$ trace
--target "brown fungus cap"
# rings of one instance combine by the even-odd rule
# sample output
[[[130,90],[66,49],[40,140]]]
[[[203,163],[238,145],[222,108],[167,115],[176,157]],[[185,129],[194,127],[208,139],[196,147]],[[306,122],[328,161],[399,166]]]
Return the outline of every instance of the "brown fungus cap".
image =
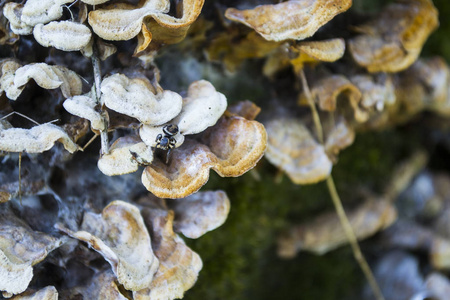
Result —
[[[144,19],[144,23],[148,29],[151,29],[152,40],[147,50],[150,51],[159,49],[163,45],[174,44],[182,41],[185,37],[192,23],[196,21],[202,9],[205,0],[184,0],[177,4],[175,16],[160,13],[148,18]],[[136,48],[135,52],[137,55],[140,51]],[[146,34],[143,30],[142,34]]]
[[[234,29],[235,30],[222,32],[213,38],[206,49],[206,54],[209,60],[222,62],[227,70],[234,73],[244,61],[251,58],[262,58],[277,50],[277,49],[281,44],[281,42],[268,41],[254,31],[252,31],[243,36],[241,31]]]
[[[376,19],[357,29],[364,34],[349,40],[349,50],[355,60],[360,66],[364,67],[370,72],[397,72],[405,69],[415,62],[421,51],[423,45],[428,37],[438,26],[438,13],[431,0],[407,0],[390,4],[382,11]]]
[[[185,198],[179,199],[167,200],[167,206],[175,212],[174,230],[181,233],[188,238],[198,238],[208,232],[215,229],[223,224],[227,218],[230,208],[230,202],[225,192],[223,191],[209,191],[205,192],[198,192]]]
[[[292,0],[272,5],[261,5],[254,8],[242,11],[234,8],[230,8],[226,10],[225,15],[228,19],[242,23],[252,28],[266,39],[273,41],[279,41],[291,39],[298,40],[302,40],[313,35],[317,30],[329,21],[336,15],[345,11],[351,7],[352,0],[308,0],[292,1]]]
[[[365,122],[368,118],[368,114],[360,108],[361,95],[361,91],[354,85],[343,75],[331,75],[314,82],[310,92],[315,100],[316,99],[320,109],[326,111],[336,111],[338,104],[338,99],[341,99],[343,95],[348,101],[349,106],[352,111],[353,117],[357,122]],[[305,93],[302,93],[299,98],[299,104],[307,103],[306,97]]]
[[[133,299],[138,300],[161,299],[174,299],[183,298],[184,292],[192,287],[195,283],[199,273],[203,266],[200,256],[189,248],[185,243],[173,230],[174,212],[165,210],[153,208],[143,208],[142,213],[146,223],[152,236],[152,247],[156,256],[159,260],[160,264],[152,282],[147,288],[133,292]]]
[[[418,112],[424,109],[432,110],[434,112],[443,116],[450,116],[450,91],[449,87],[450,81],[450,71],[449,67],[443,59],[438,57],[434,57],[429,59],[420,59],[404,72],[398,74],[397,86],[396,93],[398,100],[409,112],[413,113]]]
[[[334,39],[319,41],[301,42],[292,47],[299,51],[303,52],[312,57],[320,61],[328,62],[332,62],[336,61],[341,58],[344,54],[345,48],[345,41],[341,38],[336,38]]]
[[[332,162],[326,154],[324,147],[315,140],[308,129],[301,122],[294,119],[284,118],[279,118],[268,121],[265,125],[267,130],[268,138],[267,152],[265,157],[273,164],[285,172],[295,184],[310,184],[319,182],[327,178],[331,172],[332,166]]]
[[[331,172],[332,163],[336,162],[339,152],[353,143],[355,134],[354,130],[343,117],[338,117],[334,122],[324,122],[325,126],[323,128],[325,139],[324,145],[319,144],[313,136],[308,128],[300,121],[286,116],[274,118],[266,123],[266,128],[269,136],[266,157],[272,164],[284,171],[295,184],[309,184],[318,182],[326,179]]]
[[[224,117],[223,115],[215,125],[202,134],[201,142],[186,139],[182,147],[174,149],[171,153],[170,161],[167,165],[159,159],[155,159],[152,165],[147,167],[142,174],[142,182],[149,191],[161,198],[180,198],[185,197],[197,191],[209,180],[209,169],[213,168],[221,177],[238,177],[255,166],[262,156],[265,150],[267,141],[266,132],[263,125],[255,121],[250,121],[238,116]]]
[[[140,53],[145,50],[146,50],[152,40],[152,34],[149,30],[145,24],[142,24],[142,29],[140,33],[139,33],[137,37],[138,39],[138,44],[135,50],[134,55],[138,54],[136,53]]]
[[[325,126],[326,139],[325,144],[325,151],[328,156],[333,162],[337,162],[337,156],[341,150],[342,150],[353,144],[355,136],[355,132],[353,128],[341,117],[329,128],[329,126]]]
[[[360,90],[361,94],[360,108],[366,111],[370,114],[383,111],[387,105],[388,106],[392,105],[396,102],[395,89],[392,77],[388,74],[366,74],[362,75],[354,75],[348,79]]]
[[[74,232],[60,226],[57,228],[72,237],[88,243],[90,247],[101,254],[110,264],[115,275],[119,283],[123,285],[126,289],[133,291],[137,291],[149,286],[159,265],[158,259],[155,256],[152,249],[150,236],[138,208],[128,203],[121,201],[113,201],[106,207],[101,214],[86,213],[83,220],[82,231]]]
[[[138,170],[139,165],[149,165],[153,160],[153,151],[136,136],[126,136],[118,139],[113,143],[108,154],[102,155],[98,162],[98,167],[102,173],[109,176],[126,174],[134,172]]]
[[[200,13],[203,6],[204,0],[184,0],[176,9],[178,17],[174,17],[167,14],[169,10],[169,1],[163,0],[148,0],[140,7],[134,7],[131,5],[122,3],[90,12],[88,21],[94,32],[102,38],[108,40],[128,40],[136,36],[141,32],[142,35],[135,53],[141,52],[147,48],[151,41],[160,44],[169,44],[177,42],[184,38],[190,25],[195,21]]]
[[[287,60],[292,65],[296,74],[302,69],[303,69],[305,64],[315,65],[321,62],[333,62],[339,59],[344,55],[345,49],[345,44],[344,40],[340,38],[325,40],[321,41],[301,42],[293,46],[290,46],[288,51],[281,51],[271,56],[271,60],[267,60],[264,73],[268,75],[273,75],[273,73],[285,67]]]
[[[311,222],[292,227],[285,235],[279,238],[278,243],[278,254],[282,257],[289,258],[294,257],[297,252],[301,250],[309,251],[321,255],[349,242],[340,222],[338,217],[335,212],[324,214],[318,217]],[[395,207],[388,201],[371,199],[366,201],[356,209],[347,213],[348,218],[358,240],[362,240],[391,225],[397,219],[397,213]]]

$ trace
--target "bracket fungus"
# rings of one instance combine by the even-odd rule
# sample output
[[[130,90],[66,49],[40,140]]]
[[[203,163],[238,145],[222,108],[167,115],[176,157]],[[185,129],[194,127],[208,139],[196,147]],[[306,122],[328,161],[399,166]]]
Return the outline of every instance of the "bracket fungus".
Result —
[[[431,0],[405,0],[393,1],[372,20],[372,12],[385,3],[364,0],[347,13],[352,0],[213,0],[5,0],[0,3],[0,294],[18,299],[155,299],[168,300],[180,298],[200,279],[200,286],[186,294],[186,298],[205,299],[214,294],[230,300],[241,296],[277,298],[266,293],[274,286],[253,287],[248,280],[224,286],[207,281],[216,270],[221,280],[230,274],[256,275],[247,272],[259,272],[273,277],[277,286],[281,273],[285,276],[290,298],[323,298],[328,291],[304,291],[309,282],[289,276],[319,277],[338,294],[358,297],[361,285],[340,285],[341,275],[355,267],[337,253],[315,258],[299,274],[296,269],[272,268],[278,261],[263,251],[278,241],[278,255],[291,258],[302,249],[320,255],[350,242],[357,263],[361,265],[377,299],[381,299],[356,242],[364,239],[372,257],[384,257],[387,250],[405,249],[421,259],[404,264],[402,254],[388,260],[378,281],[384,293],[392,282],[406,286],[405,293],[384,297],[398,299],[403,295],[447,298],[450,281],[424,273],[450,269],[450,213],[449,178],[439,183],[432,171],[416,176],[420,168],[445,171],[449,166],[441,162],[449,150],[450,70],[444,58],[417,59],[425,41],[438,24],[437,11]],[[222,231],[211,232],[226,222],[232,204],[225,191],[236,197],[236,217]],[[323,196],[325,184],[338,214],[318,212],[332,203],[312,199]],[[275,168],[265,163],[239,180],[218,178],[240,176],[255,167],[264,154]],[[438,34],[425,52],[440,51],[444,34]],[[224,191],[201,191],[211,176],[213,187],[225,180]],[[364,132],[407,122],[413,117],[414,122],[388,132]],[[396,170],[399,158],[413,153],[413,158]],[[251,254],[246,265],[235,250]],[[354,208],[346,215],[338,199]],[[266,127],[255,120],[261,111],[262,107]],[[283,236],[273,234],[286,224],[287,230]],[[236,223],[245,245],[236,240]],[[340,154],[359,134],[357,144]],[[253,99],[232,105],[232,99]],[[330,272],[329,261],[337,271],[342,267],[344,272]],[[322,181],[317,187],[297,187]],[[305,217],[310,220],[300,224],[294,220]],[[187,240],[205,236],[204,242]],[[336,187],[330,173],[336,170]],[[405,190],[412,179],[416,187]],[[308,202],[295,204],[298,196]],[[199,275],[205,261],[204,279]],[[226,261],[225,268],[213,266]],[[227,259],[217,261],[217,253]],[[255,198],[259,203],[244,203]]]
[[[63,104],[64,108],[70,113],[79,117],[89,120],[91,125],[92,129],[99,131],[106,130],[106,125],[100,113],[96,108],[98,105],[96,101],[92,97],[90,93],[86,95],[81,95],[75,96],[71,98],[66,99]]]
[[[284,171],[295,184],[309,184],[318,182],[328,177],[331,172],[332,167],[332,163],[326,154],[324,147],[317,142],[306,127],[300,122],[294,119],[280,118],[265,123],[268,135],[268,141],[266,157],[270,162]]]
[[[21,92],[19,88],[14,85],[14,79],[16,70],[23,66],[14,59],[5,59],[0,61],[0,95],[4,94],[10,99],[17,99]]]
[[[100,270],[89,284],[72,288],[63,292],[65,297],[81,295],[90,299],[128,299],[115,281],[115,277],[122,286],[133,293],[133,299],[173,299],[182,298],[185,291],[193,286],[202,267],[202,262],[198,254],[191,250],[177,234],[173,232],[174,211],[166,209],[163,200],[150,197],[144,197],[140,208],[122,201],[113,201],[104,209],[101,215],[86,212],[81,227],[82,231],[74,232],[58,224],[57,228],[72,237],[85,242],[93,249],[98,252],[111,264],[114,275],[108,271]],[[216,198],[221,204],[223,199],[228,200],[223,192],[205,193],[203,198]],[[214,226],[220,226],[216,221]]]
[[[14,152],[41,153],[48,150],[53,147],[54,143],[57,141],[61,142],[66,150],[72,153],[80,149],[80,147],[75,143],[72,140],[63,129],[55,125],[48,123],[36,126],[35,126],[30,129],[16,128],[12,128],[4,129],[0,123],[0,150],[5,151]]]
[[[294,256],[299,250],[306,250],[320,255],[328,252],[338,247],[347,243],[348,241],[337,215],[334,213],[328,213],[314,219],[312,222],[295,226],[290,229],[285,235],[280,237],[278,241],[278,253],[281,257],[290,258]],[[348,218],[357,238],[360,240],[364,239],[389,226],[397,219],[397,212],[394,206],[388,201],[382,199],[378,200],[371,199],[367,201],[354,210],[348,213]]]
[[[142,23],[144,18],[158,13],[163,13],[169,10],[169,1],[155,1],[147,0],[142,7],[136,8],[128,4],[121,4],[115,5],[110,8],[100,9],[92,11],[89,14],[88,21],[95,33],[102,38],[108,40],[128,40],[136,36],[142,30]]]
[[[149,165],[153,160],[153,151],[136,136],[126,136],[116,140],[111,146],[109,154],[106,154],[101,157],[98,162],[98,167],[102,173],[109,176],[126,174],[134,172],[138,170],[139,165]]]
[[[331,129],[326,127],[326,134],[327,132],[326,140],[324,145],[325,151],[330,159],[334,162],[336,162],[338,153],[352,144],[353,144],[355,137],[355,131],[343,118],[339,118],[336,122]]]
[[[356,29],[363,34],[348,40],[350,52],[357,63],[372,73],[377,72],[396,72],[404,70],[416,61],[427,38],[439,25],[438,18],[438,13],[431,0],[410,0],[406,1],[401,1],[388,5],[379,15],[376,19]]]
[[[168,200],[167,205],[175,212],[174,230],[181,233],[188,238],[198,238],[208,232],[215,229],[224,223],[228,215],[230,208],[230,202],[225,192],[221,191],[209,191],[207,192],[199,192],[182,199],[178,199]]]
[[[450,79],[450,69],[443,59],[435,57],[428,59],[420,59],[410,67],[407,71],[398,74],[397,83],[395,92],[399,102],[408,110],[409,114],[413,114],[421,111],[425,109],[431,110],[443,116],[450,116],[450,93],[448,86]]]
[[[73,232],[68,229],[58,226],[59,229],[72,237],[85,242],[93,249],[98,252],[109,262],[118,281],[128,290],[137,291],[149,286],[153,279],[153,277],[159,266],[159,262],[152,249],[150,236],[138,208],[132,205],[122,201],[113,201],[106,207],[101,214],[85,213],[81,231]]]
[[[318,103],[320,110],[335,112],[339,104],[338,101],[343,97],[348,98],[348,105],[353,112],[353,117],[356,121],[361,123],[367,121],[369,114],[360,108],[361,96],[362,98],[361,91],[344,76],[340,75],[332,75],[321,79],[314,83],[311,89],[312,96]],[[307,103],[306,97],[305,93],[302,93],[299,98],[299,103]],[[342,103],[342,105],[346,105],[347,103]]]
[[[189,27],[197,18],[200,13],[203,6],[204,0],[183,0],[181,9],[177,9],[177,13],[182,15],[178,17],[168,15],[170,3],[164,0],[148,0],[136,8],[129,4],[121,3],[110,6],[106,8],[90,11],[88,21],[95,33],[102,38],[108,40],[128,40],[136,36],[141,32],[147,37],[146,43],[140,42],[135,52],[142,52],[151,41],[158,41],[165,44],[177,42],[184,37]]]
[[[5,16],[10,22],[12,31],[17,34],[22,35],[32,34],[33,27],[39,24],[45,24],[58,19],[62,17],[63,11],[63,5],[74,1],[72,0],[27,0],[24,5],[12,2],[6,3],[3,10]]]
[[[382,233],[380,238],[383,245],[394,246],[398,248],[413,249],[424,250],[428,250],[433,243],[435,236],[430,229],[420,225],[413,221],[401,218],[396,222],[389,228]]]
[[[136,118],[144,124],[159,125],[163,124],[169,121],[179,114],[182,108],[182,97],[176,93],[168,90],[162,91],[154,88],[148,79],[144,78],[135,78],[131,79],[122,74],[115,74],[102,80],[101,89],[102,94],[101,98],[107,107],[120,113]]]
[[[0,230],[0,291],[9,294],[17,294],[26,290],[33,276],[33,266],[45,259],[48,253],[57,248],[63,243],[58,239],[43,233],[33,231],[25,222],[14,216],[11,211],[4,211],[1,213]]]
[[[334,62],[340,59],[344,55],[345,49],[345,41],[341,38],[334,38],[336,39],[331,39],[319,41],[309,41],[305,42],[303,41],[289,47],[289,51],[284,51],[277,53],[279,57],[272,57],[273,62],[266,63],[265,70],[275,69],[268,72],[268,74],[272,73],[280,66],[274,67],[282,61],[289,61],[290,65],[292,65],[296,74],[302,69],[306,63],[314,65],[320,62]],[[282,66],[285,63],[281,63]],[[272,64],[272,66],[268,64]]]
[[[227,101],[224,95],[216,91],[213,85],[207,81],[201,80],[192,83],[188,88],[187,97],[183,98],[182,108],[176,115],[174,119],[170,121],[170,124],[177,125],[178,131],[175,136],[176,143],[175,148],[179,147],[184,140],[184,136],[195,134],[202,132],[207,128],[214,125],[226,110],[227,105]],[[140,135],[143,141],[151,147],[155,147],[158,134],[163,133],[163,126],[156,127],[156,126],[143,125],[140,130]]]
[[[27,35],[32,33],[33,27],[27,24],[21,20],[21,16],[23,8],[23,5],[18,3],[13,2],[9,2],[4,5],[3,10],[3,14],[7,19],[9,21],[11,30],[14,34],[21,35]]]
[[[185,197],[199,190],[207,181],[209,177],[209,169],[213,169],[222,177],[228,176],[237,177],[254,167],[265,151],[267,140],[266,132],[263,125],[258,122],[245,119],[239,116],[222,116],[215,125],[209,128],[202,134],[199,141],[186,139],[183,146],[172,150],[171,157],[168,165],[157,159],[144,170],[142,177],[143,184],[152,193],[161,198],[180,198]]]
[[[173,211],[169,211],[158,209],[143,208],[142,212],[147,225],[151,231],[153,238],[152,244],[156,257],[158,257],[160,264],[152,282],[148,287],[139,291],[133,292],[133,299],[138,300],[161,299],[173,299],[182,298],[185,291],[192,287],[196,281],[199,273],[203,266],[200,256],[189,248],[179,236],[173,232],[173,225],[174,215]]]
[[[178,94],[168,91],[156,92],[148,80],[138,78],[129,80],[125,75],[117,74],[105,79],[102,84],[102,97],[107,107],[136,118],[142,122],[139,132],[140,138],[122,138],[113,145],[111,153],[102,157],[99,162],[99,167],[106,175],[115,175],[129,173],[137,170],[138,165],[148,165],[142,176],[143,185],[158,197],[167,198],[179,198],[188,196],[196,191],[208,181],[210,167],[214,169],[222,176],[239,176],[252,168],[263,155],[266,144],[266,134],[263,126],[257,122],[237,116],[221,117],[227,108],[227,101],[224,95],[216,91],[212,84],[204,80],[196,81],[189,86],[187,95],[183,100]],[[159,157],[154,158],[150,150],[151,147],[170,151],[170,161],[169,165],[161,161]],[[200,133],[200,137],[190,138],[184,137]],[[243,106],[243,113],[248,112],[248,106]],[[255,117],[258,113],[250,113],[250,117]]]
[[[425,284],[427,288],[431,293],[434,297],[436,297],[440,300],[444,300],[450,293],[450,282],[449,280],[444,274],[436,272],[433,272],[427,276],[426,281],[425,279]]]
[[[276,42],[268,41],[254,31],[250,32],[243,37],[241,36],[241,32],[236,30],[229,32],[225,32],[212,39],[210,44],[206,50],[206,54],[209,61],[222,61],[227,70],[234,73],[238,68],[246,59],[255,58],[263,58],[278,50],[281,44]]]
[[[350,77],[350,81],[360,90],[361,94],[360,108],[364,110],[368,111],[369,115],[374,112],[380,112],[384,110],[386,105],[387,106],[393,105],[396,101],[395,88],[393,82],[392,77],[386,74],[379,74],[375,75],[357,75]]]
[[[0,80],[0,94],[4,91],[9,99],[15,100],[19,97],[28,81],[32,79],[41,87],[45,89],[53,89],[60,88],[63,96],[67,98],[81,94],[82,88],[81,78],[74,72],[62,66],[52,66],[45,63],[34,63],[23,66],[11,59],[7,59],[0,62],[1,73]]]
[[[70,21],[54,21],[45,25],[41,24],[36,25],[33,30],[33,34],[37,42],[41,45],[45,47],[51,46],[64,51],[71,51],[80,50],[86,47],[91,39],[92,35],[91,32],[87,26],[82,24]]]
[[[328,62],[332,62],[336,61],[341,58],[344,54],[345,48],[345,43],[344,39],[340,38],[331,39],[322,41],[318,41],[300,42],[296,45],[292,47],[298,51],[304,53],[320,61]]]
[[[314,138],[310,131],[301,121],[286,117],[278,117],[266,122],[265,125],[269,136],[268,141],[267,151],[265,156],[269,162],[284,171],[295,184],[311,184],[324,180],[330,175],[332,167],[332,163],[336,162],[336,158],[340,150],[344,149],[353,143],[355,134],[353,128],[342,118],[337,119],[335,123],[330,126],[325,126],[325,142],[323,146]]]
[[[352,0],[291,0],[286,2],[270,5],[261,5],[252,9],[244,10],[238,10],[234,8],[228,8],[225,15],[228,19],[242,23],[252,28],[267,40],[278,41],[290,39],[301,40],[311,36],[322,26],[332,19],[336,15],[345,11],[351,7]]]

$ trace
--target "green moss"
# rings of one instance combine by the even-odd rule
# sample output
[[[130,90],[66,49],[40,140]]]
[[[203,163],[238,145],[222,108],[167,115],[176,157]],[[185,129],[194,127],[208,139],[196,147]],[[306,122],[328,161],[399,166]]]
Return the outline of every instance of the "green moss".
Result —
[[[401,161],[409,156],[413,150],[418,148],[421,139],[420,132],[402,128],[378,132],[369,132],[362,134],[357,134],[355,143],[343,151],[339,156],[339,160],[333,171],[336,182],[340,192],[345,195],[351,195],[358,188],[363,187],[377,193],[381,193],[383,189],[389,182],[393,168]]]

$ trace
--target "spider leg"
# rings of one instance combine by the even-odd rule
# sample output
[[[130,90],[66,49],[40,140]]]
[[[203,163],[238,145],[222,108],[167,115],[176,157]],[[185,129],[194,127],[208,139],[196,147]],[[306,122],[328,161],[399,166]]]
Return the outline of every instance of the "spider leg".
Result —
[[[155,141],[157,144],[156,143],[156,148],[160,148],[160,143],[162,138],[162,134],[158,134],[158,135]]]
[[[169,148],[166,154],[166,161],[165,159],[166,166],[168,164],[170,156],[170,151],[171,153],[172,148]]]

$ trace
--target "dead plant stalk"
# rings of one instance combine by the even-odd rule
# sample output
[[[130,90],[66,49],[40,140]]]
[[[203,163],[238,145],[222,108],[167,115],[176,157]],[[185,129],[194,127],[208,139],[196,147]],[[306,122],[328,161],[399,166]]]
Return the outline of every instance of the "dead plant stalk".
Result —
[[[365,258],[361,251],[359,244],[344,209],[333,179],[331,173],[326,180],[327,188],[342,226],[352,249],[354,257],[362,270],[369,284],[370,285],[377,300],[383,300],[385,299]],[[313,116],[314,125],[316,130],[318,139],[321,144],[324,144],[322,124],[311,93],[309,89],[304,71],[300,69],[299,74],[305,94]]]

